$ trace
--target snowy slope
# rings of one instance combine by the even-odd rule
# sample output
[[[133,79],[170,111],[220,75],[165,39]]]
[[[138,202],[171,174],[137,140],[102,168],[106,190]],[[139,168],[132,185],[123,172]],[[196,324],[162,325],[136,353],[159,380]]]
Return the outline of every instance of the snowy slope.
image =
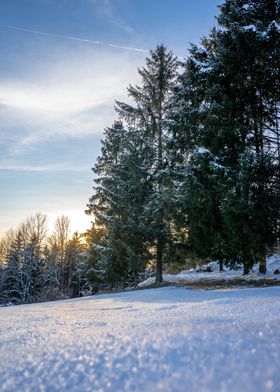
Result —
[[[159,289],[144,290],[48,303],[0,308],[0,392],[27,391],[147,391],[248,391],[280,391],[280,287],[238,290],[204,291],[167,287]]]

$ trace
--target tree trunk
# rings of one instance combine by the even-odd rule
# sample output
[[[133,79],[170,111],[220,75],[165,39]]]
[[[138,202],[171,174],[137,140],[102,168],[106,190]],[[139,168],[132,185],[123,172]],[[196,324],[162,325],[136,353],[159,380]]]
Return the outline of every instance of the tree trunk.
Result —
[[[264,255],[261,255],[259,258],[259,273],[262,274],[266,274],[267,270],[266,265],[266,259]]]
[[[222,272],[224,271],[223,266],[223,261],[221,258],[218,263],[219,263],[219,271]]]
[[[163,250],[163,245],[161,240],[159,238],[158,240],[157,246],[156,265],[156,279],[155,283],[157,284],[161,284],[163,281],[162,272],[162,268]]]
[[[280,136],[279,131],[278,114],[278,110],[277,105],[275,109],[276,111],[276,116],[275,120],[276,130],[277,146],[278,163],[278,167],[280,167]]]
[[[250,271],[249,264],[247,262],[243,262],[243,275],[248,275]]]

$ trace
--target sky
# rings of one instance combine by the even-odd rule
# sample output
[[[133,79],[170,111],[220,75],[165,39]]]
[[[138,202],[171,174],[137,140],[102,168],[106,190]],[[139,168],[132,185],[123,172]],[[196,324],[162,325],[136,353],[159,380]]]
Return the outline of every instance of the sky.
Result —
[[[178,56],[186,57],[190,42],[197,43],[214,26],[220,0],[20,0],[0,0],[0,235],[19,224],[29,216],[39,212],[48,214],[50,226],[58,215],[67,214],[72,221],[72,230],[83,231],[90,227],[91,218],[84,214],[87,202],[92,193],[93,179],[91,168],[100,152],[100,142],[104,128],[111,125],[116,117],[114,110],[114,100],[127,101],[126,88],[138,80],[137,68],[143,66],[149,50],[163,43]]]

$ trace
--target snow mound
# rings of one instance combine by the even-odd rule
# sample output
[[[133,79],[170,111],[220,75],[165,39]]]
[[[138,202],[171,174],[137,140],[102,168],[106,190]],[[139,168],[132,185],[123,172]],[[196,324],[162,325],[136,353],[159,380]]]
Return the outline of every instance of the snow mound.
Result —
[[[3,307],[14,306],[14,304],[10,302],[7,303],[1,304],[0,303],[0,307]]]
[[[244,276],[242,268],[236,270],[225,267],[223,272],[219,272],[219,266],[217,262],[211,262],[201,267],[195,269],[185,270],[176,275],[170,274],[164,274],[163,277],[164,282],[171,283],[189,284],[210,283],[221,282],[221,281],[229,283],[237,279],[249,282],[261,280],[265,279],[270,280],[280,281],[280,274],[275,274],[276,269],[280,271],[280,255],[275,255],[267,258],[267,273],[264,275],[258,273],[258,266],[256,265],[248,275]],[[155,277],[151,277],[137,285],[141,288],[148,287],[155,284]]]

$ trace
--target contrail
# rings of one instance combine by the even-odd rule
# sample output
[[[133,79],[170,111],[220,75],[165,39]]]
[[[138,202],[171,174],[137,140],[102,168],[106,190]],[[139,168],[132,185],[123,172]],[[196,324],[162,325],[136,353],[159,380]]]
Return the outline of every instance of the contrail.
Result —
[[[139,48],[124,46],[119,45],[100,41],[96,41],[80,38],[69,36],[57,34],[42,32],[43,31],[32,30],[14,26],[8,25],[0,24],[0,27],[12,30],[20,31],[38,35],[44,36],[69,40],[76,41],[89,44],[92,45],[97,45],[110,47],[118,49],[132,51],[144,53],[149,53],[149,50]]]

